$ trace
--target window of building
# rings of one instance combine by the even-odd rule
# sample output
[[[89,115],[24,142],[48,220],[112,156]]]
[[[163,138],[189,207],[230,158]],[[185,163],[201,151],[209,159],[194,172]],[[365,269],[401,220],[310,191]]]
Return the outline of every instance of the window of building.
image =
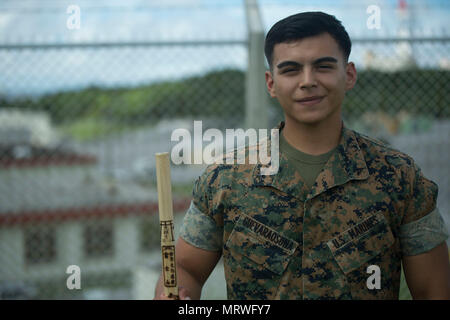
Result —
[[[151,216],[153,217],[146,217],[142,219],[139,228],[140,245],[140,249],[145,252],[151,251],[156,248],[160,247],[160,230],[159,221],[158,217]]]
[[[57,257],[57,252],[56,248],[57,244],[56,235],[56,229],[52,226],[44,226],[40,227],[35,226],[24,229],[24,242],[25,263],[28,265],[32,265],[44,263],[49,263],[55,261]]]
[[[112,256],[114,251],[113,223],[109,222],[104,222],[100,223],[92,222],[85,226],[84,231],[83,238],[84,246],[83,250],[86,257],[105,257]]]

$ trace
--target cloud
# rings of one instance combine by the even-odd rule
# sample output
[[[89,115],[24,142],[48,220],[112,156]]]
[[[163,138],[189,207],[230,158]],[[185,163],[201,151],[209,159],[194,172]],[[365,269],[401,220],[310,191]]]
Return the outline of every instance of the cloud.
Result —
[[[0,13],[0,37],[7,37],[5,36],[9,34],[6,32],[10,27],[17,16],[17,14],[11,13]]]

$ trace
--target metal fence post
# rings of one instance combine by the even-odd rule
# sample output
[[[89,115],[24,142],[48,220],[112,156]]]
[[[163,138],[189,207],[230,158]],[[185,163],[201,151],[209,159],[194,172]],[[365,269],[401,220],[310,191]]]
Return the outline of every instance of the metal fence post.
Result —
[[[245,124],[246,128],[267,128],[268,124],[268,94],[266,88],[264,77],[265,72],[264,41],[264,30],[261,17],[258,6],[257,0],[245,0],[245,6],[247,19],[248,35],[248,68],[246,74],[246,94],[245,98],[246,104],[246,115]]]

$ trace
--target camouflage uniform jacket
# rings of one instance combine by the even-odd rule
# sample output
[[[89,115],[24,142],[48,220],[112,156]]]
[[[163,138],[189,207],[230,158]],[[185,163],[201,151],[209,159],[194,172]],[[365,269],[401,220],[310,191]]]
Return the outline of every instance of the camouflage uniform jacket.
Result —
[[[402,255],[416,255],[430,250],[447,239],[448,235],[443,221],[436,206],[437,186],[422,175],[420,170],[409,156],[351,130],[343,126],[340,143],[317,178],[313,187],[308,189],[299,175],[289,164],[285,156],[280,153],[278,173],[271,175],[260,175],[262,164],[211,164],[195,183],[191,206],[185,216],[180,236],[190,244],[208,250],[222,250],[228,299],[398,299],[400,280]],[[367,268],[372,265],[379,266],[380,288],[369,289],[367,283],[371,274]]]

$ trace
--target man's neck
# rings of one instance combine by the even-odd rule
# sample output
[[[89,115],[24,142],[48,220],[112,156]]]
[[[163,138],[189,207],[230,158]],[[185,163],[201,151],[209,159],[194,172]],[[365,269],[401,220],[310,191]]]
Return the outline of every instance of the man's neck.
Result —
[[[285,126],[282,131],[282,133],[287,142],[295,148],[307,154],[316,155],[327,153],[336,147],[339,143],[342,126],[342,120],[325,123],[310,125],[300,124],[286,117]]]

